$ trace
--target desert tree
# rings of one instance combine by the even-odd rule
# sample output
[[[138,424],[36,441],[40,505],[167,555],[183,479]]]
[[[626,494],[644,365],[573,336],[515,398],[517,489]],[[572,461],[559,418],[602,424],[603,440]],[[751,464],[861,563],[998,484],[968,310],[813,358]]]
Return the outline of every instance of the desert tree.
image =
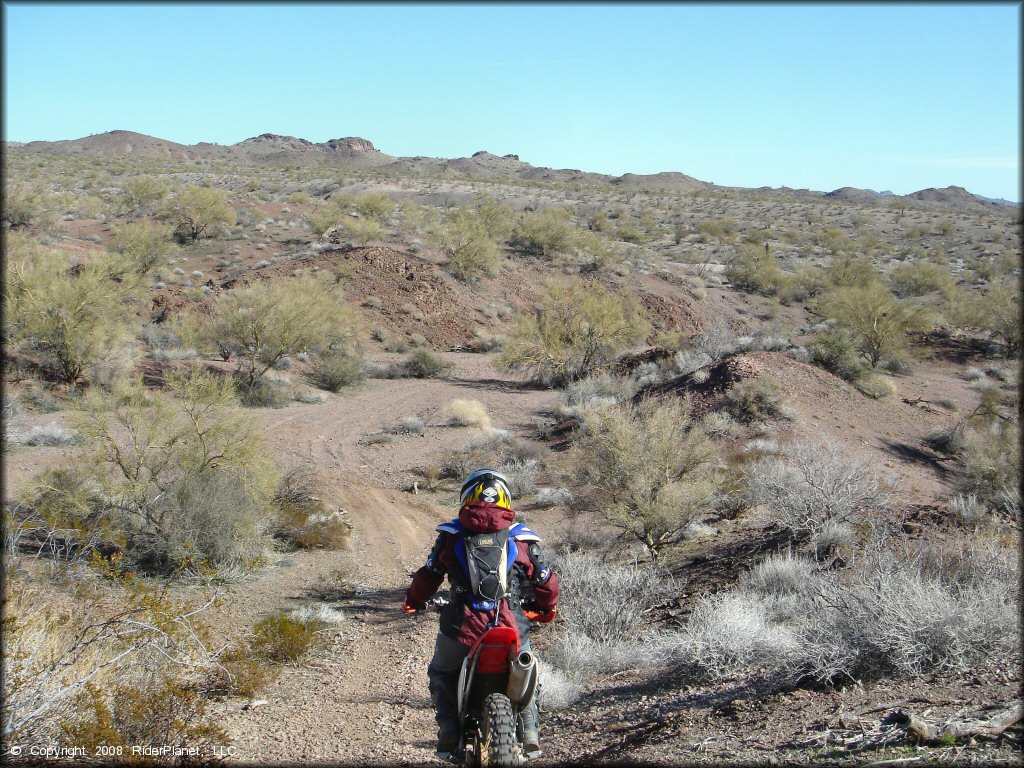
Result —
[[[525,213],[516,225],[512,237],[512,245],[525,253],[537,255],[549,260],[557,253],[568,250],[575,242],[577,230],[573,224],[571,212],[563,208],[549,208]]]
[[[226,360],[236,355],[238,383],[246,392],[253,392],[265,373],[286,356],[312,350],[337,351],[354,342],[357,335],[357,318],[354,310],[346,303],[339,287],[325,277],[302,274],[277,281],[261,282],[231,289],[220,296],[208,317],[199,319],[193,330],[198,341],[215,347]]]
[[[169,186],[165,180],[150,176],[134,176],[124,181],[119,197],[120,209],[129,214],[139,214],[150,210],[170,193]]]
[[[119,531],[125,553],[133,562],[161,572],[181,564],[244,565],[254,561],[263,553],[263,534],[278,475],[268,456],[258,426],[239,407],[232,379],[195,367],[167,378],[171,394],[147,392],[138,381],[123,386],[111,398],[92,393],[75,423],[94,448],[92,464],[83,463],[81,471],[92,474],[102,491],[105,513],[112,518],[107,528]]]
[[[165,265],[176,247],[171,240],[170,233],[164,228],[141,222],[133,222],[114,227],[109,245],[110,251],[123,257],[122,269],[144,276],[153,270]]]
[[[593,513],[620,531],[621,537],[641,543],[656,563],[663,550],[681,539],[687,527],[710,502],[717,489],[718,454],[703,430],[691,421],[689,401],[679,399],[659,400],[649,399],[637,405],[628,404],[591,410],[586,417],[587,433],[580,442],[576,472],[581,493],[577,505]]]
[[[341,223],[343,214],[336,206],[328,203],[305,216],[304,221],[311,230],[317,237],[318,241],[322,241],[325,235],[336,227]]]
[[[532,314],[520,314],[507,338],[501,360],[507,368],[528,370],[536,379],[553,386],[560,386],[586,376],[591,369],[605,362],[628,345],[644,337],[650,328],[641,306],[629,291],[612,292],[600,286],[577,279],[552,279],[544,286],[538,305]]]
[[[39,246],[26,239],[8,237],[4,297],[4,315],[7,339],[17,346],[40,354],[53,369],[60,380],[69,384],[79,381],[88,367],[118,347],[127,336],[132,319],[132,298],[138,282],[130,279],[118,281],[109,255],[101,255],[72,267],[67,256]]]
[[[905,349],[907,345],[909,332],[927,327],[927,319],[924,308],[900,302],[882,283],[873,282],[863,287],[844,287],[835,289],[820,297],[815,308],[819,314],[835,319],[854,339],[860,354],[874,369],[882,358]]]
[[[161,217],[171,222],[174,227],[175,236],[182,240],[194,242],[208,233],[214,225],[219,223],[231,225],[235,222],[235,214],[227,202],[227,193],[222,190],[206,187],[190,186],[178,192],[166,202],[161,212]]]

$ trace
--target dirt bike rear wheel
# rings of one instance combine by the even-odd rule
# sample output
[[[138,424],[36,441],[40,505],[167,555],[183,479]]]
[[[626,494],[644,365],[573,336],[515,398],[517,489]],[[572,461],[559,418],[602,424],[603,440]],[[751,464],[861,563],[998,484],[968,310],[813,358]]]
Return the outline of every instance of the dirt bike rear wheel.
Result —
[[[481,768],[512,768],[522,763],[520,746],[516,738],[516,719],[510,700],[502,693],[494,693],[487,696],[483,702],[479,726],[479,745],[478,758]]]

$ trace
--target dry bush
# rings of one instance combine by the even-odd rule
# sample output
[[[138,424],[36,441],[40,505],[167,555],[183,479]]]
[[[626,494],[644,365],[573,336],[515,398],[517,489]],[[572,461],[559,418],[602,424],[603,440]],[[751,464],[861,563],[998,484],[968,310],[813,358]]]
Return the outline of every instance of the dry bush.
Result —
[[[865,375],[865,368],[857,359],[857,352],[854,342],[846,332],[840,329],[830,329],[816,335],[807,347],[810,362],[834,374],[847,381],[852,382],[859,380]]]
[[[352,218],[350,217],[343,220],[339,226],[345,231],[348,237],[363,246],[365,246],[372,241],[380,238],[384,231],[380,221],[372,218]]]
[[[581,281],[554,279],[545,284],[537,312],[519,316],[508,336],[501,358],[507,368],[527,370],[537,380],[548,386],[562,386],[585,376],[595,367],[610,360],[616,353],[645,335],[649,327],[639,304],[632,295],[624,292],[614,293],[596,285],[589,285]]]
[[[195,727],[204,725],[201,709],[183,685],[214,663],[201,614],[214,600],[198,606],[169,598],[168,583],[157,587],[120,575],[115,568],[103,567],[107,588],[102,599],[77,572],[69,572],[76,608],[72,612],[49,607],[49,601],[21,577],[7,576],[4,595],[3,716],[5,741],[46,744],[61,737],[61,725],[88,724],[89,713],[77,706],[76,697],[89,683],[102,692],[139,690],[140,677],[152,676],[167,688],[155,688],[164,695],[149,700],[158,710],[152,713],[153,726],[168,725],[168,719],[159,716],[173,710],[195,713],[183,720]],[[142,702],[114,696],[103,700],[111,715],[110,722],[130,722],[138,713]],[[182,735],[200,736],[200,731],[183,730]],[[141,743],[155,743],[144,737]]]
[[[965,443],[955,474],[955,484],[959,492],[976,494],[982,501],[1012,517],[1020,517],[1020,503],[1021,455],[1018,424],[1012,419],[993,418],[989,423],[979,422],[966,432]]]
[[[317,549],[338,550],[347,546],[352,526],[342,520],[339,514],[327,512],[323,502],[317,495],[317,482],[315,472],[308,466],[298,465],[283,474],[272,502],[274,507],[273,520],[270,531],[274,538],[293,549]]]
[[[420,348],[409,354],[405,360],[397,364],[391,364],[385,368],[371,369],[368,374],[375,377],[392,379],[399,378],[432,378],[438,376],[452,365],[427,349]]]
[[[175,249],[170,232],[160,227],[142,223],[127,223],[113,228],[109,248],[124,259],[124,268],[132,272],[143,275],[165,266]]]
[[[674,597],[679,589],[671,576],[655,568],[607,563],[580,552],[562,552],[555,563],[562,584],[556,637],[548,657],[549,663],[577,678],[629,668],[656,666],[659,660],[649,652],[644,640],[645,616],[656,606]]]
[[[295,663],[324,644],[323,626],[317,618],[308,622],[289,616],[285,611],[269,615],[257,622],[248,649],[251,657],[278,664]]]
[[[643,546],[656,562],[662,550],[681,539],[687,527],[709,503],[717,489],[717,455],[713,445],[700,428],[690,422],[689,402],[673,398],[665,401],[647,400],[638,405],[624,405],[598,410],[587,415],[587,434],[580,442],[576,468],[577,484],[582,490],[576,501],[577,508],[590,510],[619,530],[622,537],[634,540]]]
[[[868,463],[851,460],[844,457],[836,446],[799,443],[785,449],[782,454],[754,462],[746,470],[747,486],[744,496],[751,506],[764,505],[774,518],[798,538],[810,536],[829,522],[850,523],[861,510],[870,507],[879,507],[887,503],[889,496],[878,476]]]
[[[447,408],[451,414],[449,423],[454,426],[474,426],[486,430],[491,429],[491,422],[483,404],[476,400],[454,399],[448,403]]]
[[[61,730],[68,743],[84,748],[87,755],[97,755],[101,747],[122,750],[126,762],[156,765],[162,762],[172,762],[176,764],[203,763],[201,759],[171,756],[132,756],[130,750],[135,745],[150,745],[180,750],[198,749],[201,755],[209,754],[211,747],[224,747],[230,740],[207,709],[207,702],[199,691],[170,673],[166,672],[107,689],[90,684],[76,697],[75,714],[61,723]]]
[[[873,679],[887,676],[912,677],[931,671],[965,672],[977,664],[1013,658],[1021,648],[1016,619],[1019,605],[1016,558],[982,540],[968,540],[959,551],[945,551],[932,544],[885,546],[880,538],[845,572],[815,570],[791,556],[774,556],[742,577],[736,589],[700,600],[684,629],[669,644],[681,670],[689,676],[715,680],[738,675],[761,677],[777,685]]]
[[[742,381],[730,389],[723,398],[723,409],[736,421],[742,424],[749,424],[787,418],[778,388],[770,381],[759,377]]]
[[[607,373],[597,374],[568,383],[561,393],[562,404],[556,408],[556,415],[561,418],[580,417],[586,410],[620,403],[630,399],[637,393],[638,383],[631,378]]]
[[[511,462],[518,462],[525,464],[531,461],[537,462],[537,469],[543,466],[544,449],[501,430],[492,430],[467,442],[462,449],[450,451],[443,457],[440,468],[445,477],[461,480],[480,467],[492,467],[500,469]]]
[[[75,430],[62,427],[55,422],[45,425],[37,425],[19,438],[18,442],[31,446],[51,446],[76,445],[82,442],[81,435]]]
[[[761,247],[745,246],[735,253],[726,264],[725,277],[737,290],[769,296],[775,296],[788,277],[775,257],[765,253]]]
[[[537,494],[534,500],[534,504],[538,507],[546,508],[556,506],[564,506],[570,504],[573,497],[571,492],[568,488],[562,487],[555,488],[551,487],[542,487],[537,490]]]
[[[891,380],[876,375],[868,375],[854,382],[854,387],[859,391],[866,396],[876,400],[880,400],[895,394],[896,388]]]

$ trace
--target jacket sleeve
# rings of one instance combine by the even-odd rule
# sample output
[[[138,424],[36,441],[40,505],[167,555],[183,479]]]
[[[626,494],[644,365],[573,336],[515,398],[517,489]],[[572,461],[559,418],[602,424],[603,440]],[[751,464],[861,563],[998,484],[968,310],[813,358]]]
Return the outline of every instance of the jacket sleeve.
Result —
[[[426,564],[417,570],[406,593],[405,603],[420,611],[426,607],[426,601],[435,594],[444,581],[445,573],[440,557],[446,542],[447,534],[441,533],[438,537],[427,559]]]
[[[558,575],[554,570],[544,559],[538,542],[520,542],[520,556],[516,560],[525,560],[525,571],[530,584],[533,597],[532,603],[540,611],[548,612],[555,609],[558,601],[560,586]]]

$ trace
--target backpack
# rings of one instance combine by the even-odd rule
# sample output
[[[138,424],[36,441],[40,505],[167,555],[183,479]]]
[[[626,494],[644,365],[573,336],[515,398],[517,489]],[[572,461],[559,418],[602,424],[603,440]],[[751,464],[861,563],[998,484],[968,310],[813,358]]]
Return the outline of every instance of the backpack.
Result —
[[[466,531],[457,519],[436,527],[436,529],[457,536],[454,551],[461,567],[466,597],[474,611],[493,611],[500,601],[509,596],[511,589],[510,578],[518,553],[517,540],[539,540],[535,533],[518,523],[497,532],[473,533]]]

